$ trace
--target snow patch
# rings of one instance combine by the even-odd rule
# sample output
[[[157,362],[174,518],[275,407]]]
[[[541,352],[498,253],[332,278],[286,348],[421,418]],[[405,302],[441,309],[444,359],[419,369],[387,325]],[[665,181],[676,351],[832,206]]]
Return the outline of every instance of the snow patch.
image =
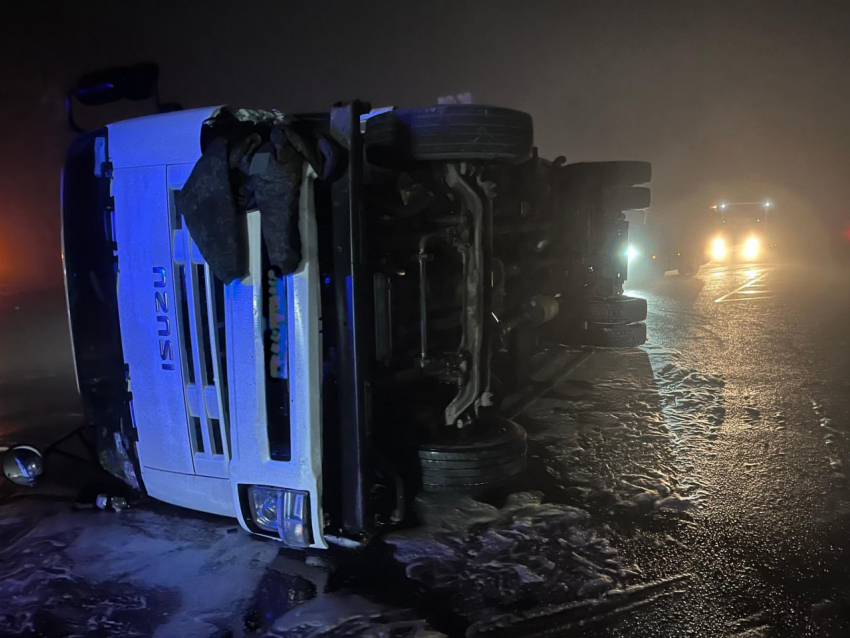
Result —
[[[395,549],[395,559],[404,566],[407,577],[418,583],[422,594],[434,597],[450,607],[452,612],[472,622],[491,616],[493,610],[508,607],[528,608],[597,596],[611,589],[633,572],[621,566],[616,552],[591,524],[590,515],[582,509],[554,503],[544,503],[540,493],[518,493],[510,496],[503,508],[474,505],[469,497],[461,500],[460,511],[467,509],[476,513],[463,525],[459,517],[452,517],[446,522],[440,516],[440,506],[429,506],[427,501],[445,502],[449,497],[425,495],[418,499],[422,511],[432,514],[425,521],[425,528],[390,534],[385,540]]]
[[[303,604],[277,620],[269,631],[263,634],[264,638],[314,638],[352,636],[367,638],[442,638],[444,634],[431,630],[424,621],[408,610],[400,610],[373,603],[359,596],[338,594],[325,594]]]
[[[844,436],[842,432],[834,427],[833,421],[830,417],[826,416],[824,407],[813,398],[811,400],[812,408],[819,421],[820,428],[823,432],[823,438],[824,442],[827,447],[827,461],[834,477],[841,480],[845,479],[845,474],[843,465],[843,461],[839,455],[838,448],[843,446],[836,445],[837,441],[844,442]]]
[[[242,616],[267,567],[280,551],[276,544],[254,540],[223,519],[161,514],[137,508],[115,514],[93,510],[73,511],[68,503],[52,503],[27,499],[0,506],[0,600],[4,601],[0,621],[0,635],[13,635],[54,631],[61,626],[63,636],[210,636],[242,625]]]
[[[687,368],[680,353],[653,346],[631,352],[597,353],[580,369],[586,378],[600,379],[593,386],[575,381],[562,383],[528,410],[521,420],[529,435],[531,453],[540,459],[550,480],[553,499],[583,507],[622,509],[685,511],[698,508],[707,496],[703,481],[696,468],[698,463],[711,455],[712,442],[724,422],[723,379]]]

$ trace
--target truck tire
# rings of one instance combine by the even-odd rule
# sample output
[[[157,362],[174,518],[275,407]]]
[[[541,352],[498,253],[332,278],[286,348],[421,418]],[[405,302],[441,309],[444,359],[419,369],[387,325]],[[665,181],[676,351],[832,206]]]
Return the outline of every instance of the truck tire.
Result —
[[[651,181],[652,171],[650,162],[636,161],[606,161],[604,162],[586,162],[566,165],[564,169],[566,178],[572,183],[582,185],[583,189],[593,189],[625,187],[646,184]]]
[[[421,470],[422,487],[426,491],[452,491],[481,492],[507,484],[524,471],[526,463],[527,437],[523,428],[509,419],[494,419],[484,430],[472,434],[463,440],[421,444],[418,452]]]
[[[643,321],[647,318],[647,299],[631,297],[623,295],[613,299],[606,299],[592,300],[587,304],[586,319],[589,323],[599,324],[626,324]]]
[[[646,324],[641,322],[624,324],[598,324],[588,323],[588,327],[581,331],[580,338],[580,344],[597,347],[630,348],[642,345],[646,342]]]
[[[533,149],[533,125],[531,116],[526,113],[510,109],[480,105],[440,105],[422,108],[393,110],[370,117],[366,123],[364,139],[367,160],[373,164],[386,167],[402,166],[417,161],[448,161],[481,160],[520,162],[530,157]]]

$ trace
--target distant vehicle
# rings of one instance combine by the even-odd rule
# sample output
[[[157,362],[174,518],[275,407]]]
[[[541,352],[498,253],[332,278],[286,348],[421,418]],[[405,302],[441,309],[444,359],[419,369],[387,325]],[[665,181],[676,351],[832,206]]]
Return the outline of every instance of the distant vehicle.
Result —
[[[751,262],[763,259],[771,248],[776,246],[770,221],[774,211],[774,204],[768,200],[760,202],[725,202],[712,206],[711,209],[717,220],[716,232],[711,239],[709,254],[713,261],[742,261]]]
[[[626,213],[629,224],[629,244],[626,250],[629,264],[629,274],[632,279],[663,276],[666,272],[675,271],[684,276],[697,275],[701,266],[711,261],[722,262],[751,262],[763,259],[776,244],[770,219],[775,205],[769,201],[758,202],[720,203],[697,215],[665,214],[647,210]]]
[[[623,211],[649,206],[650,164],[643,162],[566,163],[537,157],[529,114],[472,103],[377,111],[355,101],[301,117],[266,111],[213,107],[135,118],[83,133],[69,149],[63,179],[63,251],[75,361],[86,413],[104,468],[157,499],[188,508],[237,518],[245,530],[303,548],[366,538],[379,527],[409,517],[413,498],[420,490],[486,490],[506,485],[524,470],[526,458],[526,432],[501,411],[504,400],[528,387],[543,341],[604,346],[637,346],[645,341],[646,300],[623,296],[628,235]],[[98,84],[71,96],[85,104],[105,104],[124,85],[134,98],[152,93],[143,76],[120,82],[99,73]]]

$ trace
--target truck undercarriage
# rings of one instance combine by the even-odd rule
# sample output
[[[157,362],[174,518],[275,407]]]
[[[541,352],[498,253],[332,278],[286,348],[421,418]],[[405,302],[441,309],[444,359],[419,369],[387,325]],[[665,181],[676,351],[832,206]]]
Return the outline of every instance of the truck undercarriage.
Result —
[[[632,186],[649,181],[649,165],[637,162],[574,164],[540,159],[532,145],[530,117],[513,111],[470,105],[387,112],[366,121],[366,159],[371,160],[364,197],[368,259],[375,320],[374,412],[387,458],[394,458],[405,483],[431,490],[453,489],[488,490],[508,482],[524,469],[525,443],[523,431],[501,417],[504,397],[523,390],[529,384],[533,357],[549,342],[582,344],[609,337],[614,326],[636,345],[643,342],[644,304],[619,319],[587,316],[600,308],[625,308],[621,285],[627,274],[624,251],[628,236],[623,210],[649,206],[649,190]],[[419,138],[430,141],[425,154],[417,143]],[[471,142],[467,134],[474,126],[477,137]],[[462,153],[453,137],[466,143]],[[400,157],[398,148],[415,149]]]

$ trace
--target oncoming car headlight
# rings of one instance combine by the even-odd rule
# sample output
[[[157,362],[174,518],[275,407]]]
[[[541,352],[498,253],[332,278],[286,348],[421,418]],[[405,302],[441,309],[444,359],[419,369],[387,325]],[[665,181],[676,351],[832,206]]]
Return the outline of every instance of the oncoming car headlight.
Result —
[[[711,248],[711,252],[712,258],[716,260],[720,260],[725,258],[727,252],[725,240],[722,237],[718,237],[713,240]]]
[[[745,242],[743,248],[743,255],[745,259],[757,259],[760,249],[760,240],[756,237],[749,237]]]
[[[261,531],[277,534],[287,546],[303,548],[311,545],[312,537],[309,492],[264,486],[249,486],[247,489],[248,507],[253,524]]]
[[[626,250],[626,256],[628,263],[640,256],[640,251],[633,245],[629,244]]]

